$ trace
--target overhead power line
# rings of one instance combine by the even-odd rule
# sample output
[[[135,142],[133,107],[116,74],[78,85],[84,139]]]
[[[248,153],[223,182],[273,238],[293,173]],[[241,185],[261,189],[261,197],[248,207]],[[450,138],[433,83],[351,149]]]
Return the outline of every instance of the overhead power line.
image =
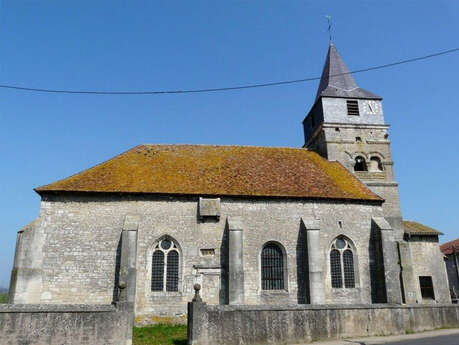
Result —
[[[79,94],[106,95],[150,95],[171,94],[202,93],[237,90],[275,86],[320,80],[320,77],[312,77],[308,78],[262,83],[241,85],[215,88],[194,89],[174,90],[138,91],[110,91],[88,90],[69,90],[57,89],[35,88],[12,85],[4,85],[0,84],[0,88],[24,91],[46,93]],[[348,73],[344,73],[332,75],[332,77],[348,74],[353,74],[382,69],[399,65],[432,58],[452,53],[459,51],[459,48],[454,48],[452,49],[446,50],[427,55],[376,66],[355,70]]]

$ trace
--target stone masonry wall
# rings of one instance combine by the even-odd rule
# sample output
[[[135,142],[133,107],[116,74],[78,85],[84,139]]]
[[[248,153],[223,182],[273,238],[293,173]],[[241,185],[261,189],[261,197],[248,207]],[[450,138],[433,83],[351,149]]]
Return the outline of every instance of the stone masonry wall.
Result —
[[[2,345],[15,345],[19,344],[36,345],[126,345],[132,343],[128,327],[133,312],[111,305],[10,305],[0,305],[0,341]]]
[[[201,282],[203,298],[213,304],[223,304],[227,302],[226,271],[226,242],[226,220],[228,216],[240,216],[243,224],[243,247],[245,304],[294,304],[307,302],[306,236],[301,224],[301,217],[320,219],[320,236],[325,284],[325,303],[370,303],[369,246],[372,216],[382,216],[381,206],[367,204],[315,201],[223,198],[221,204],[221,216],[219,220],[200,221],[198,215],[198,197],[84,196],[64,196],[43,197],[39,222],[46,237],[43,254],[41,303],[73,303],[106,304],[113,300],[120,235],[126,214],[138,216],[137,282],[136,309],[137,322],[153,322],[185,316],[186,304],[193,296],[193,283]],[[151,257],[153,248],[159,239],[166,235],[175,240],[181,250],[179,292],[151,292]],[[331,289],[328,252],[332,239],[341,234],[347,236],[356,247],[356,289]],[[262,291],[260,285],[260,254],[262,247],[268,241],[275,241],[282,246],[287,254],[287,279],[285,291],[271,292]],[[212,249],[215,255],[205,255],[200,249]]]
[[[412,255],[415,281],[415,285],[417,288],[417,299],[418,303],[451,303],[449,288],[447,277],[445,264],[443,260],[443,255],[440,250],[437,242],[411,241],[409,243]],[[435,301],[423,300],[421,294],[419,279],[419,276],[431,276],[433,284],[435,297]]]
[[[377,336],[418,332],[448,327],[459,328],[459,306],[451,305],[419,306],[392,306],[386,305],[356,306],[210,306],[203,303],[190,303],[189,308],[188,331],[188,345],[235,345],[248,344],[252,345],[271,344],[302,344],[321,340],[368,336]]]

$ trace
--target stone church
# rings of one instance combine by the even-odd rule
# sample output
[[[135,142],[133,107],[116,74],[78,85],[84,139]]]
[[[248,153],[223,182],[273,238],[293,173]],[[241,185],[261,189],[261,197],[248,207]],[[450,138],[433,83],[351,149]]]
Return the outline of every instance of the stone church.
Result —
[[[118,299],[121,231],[133,232],[136,245],[135,313],[138,322],[153,322],[186,317],[186,306],[193,296],[193,284],[200,283],[202,299],[209,304],[356,304],[389,303],[394,304],[451,303],[445,267],[438,245],[439,232],[416,222],[402,221],[398,185],[394,177],[388,126],[384,119],[381,97],[357,86],[334,45],[330,44],[315,101],[303,122],[305,145],[301,148],[241,146],[185,145],[139,145],[107,161],[69,177],[35,189],[41,197],[40,216],[19,232],[10,290],[10,303],[106,304]]]

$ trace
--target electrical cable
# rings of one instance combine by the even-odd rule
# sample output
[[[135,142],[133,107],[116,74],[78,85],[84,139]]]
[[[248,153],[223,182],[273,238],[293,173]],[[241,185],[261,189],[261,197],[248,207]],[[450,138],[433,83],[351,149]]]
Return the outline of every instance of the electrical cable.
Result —
[[[197,89],[173,90],[143,91],[118,91],[76,90],[51,89],[39,88],[23,87],[21,86],[0,84],[0,88],[24,91],[46,93],[79,94],[106,95],[149,95],[172,94],[201,93],[238,90],[276,86],[320,80],[321,77],[310,77],[301,79],[289,80],[272,82],[253,84],[226,87]],[[331,77],[341,76],[347,74],[353,74],[365,72],[382,69],[399,65],[432,58],[448,54],[459,51],[459,48],[454,48],[452,49],[446,50],[423,56],[408,59],[386,64],[360,69],[352,71],[348,73],[344,73],[332,75]]]

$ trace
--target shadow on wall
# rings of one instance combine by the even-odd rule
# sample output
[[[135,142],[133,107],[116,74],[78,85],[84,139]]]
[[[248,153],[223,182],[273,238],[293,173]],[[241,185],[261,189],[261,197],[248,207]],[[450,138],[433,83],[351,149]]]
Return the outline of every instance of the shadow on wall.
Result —
[[[118,290],[119,283],[119,279],[121,260],[121,249],[122,243],[121,236],[122,236],[120,233],[120,239],[119,237],[118,245],[116,251],[115,271],[114,278],[113,292],[112,301],[116,303],[119,299],[119,288]]]
[[[229,233],[228,226],[226,225],[223,232],[220,250],[220,260],[221,274],[220,281],[219,304],[229,304],[228,278],[228,269],[229,247]]]
[[[371,297],[372,303],[387,303],[386,289],[385,282],[384,267],[382,247],[381,235],[380,231],[372,221],[369,244],[370,269],[371,289]]]
[[[298,304],[306,304],[310,303],[309,292],[308,258],[307,245],[307,239],[306,230],[302,221],[300,224],[296,248],[296,258],[297,280],[298,287],[297,292],[297,300]]]

